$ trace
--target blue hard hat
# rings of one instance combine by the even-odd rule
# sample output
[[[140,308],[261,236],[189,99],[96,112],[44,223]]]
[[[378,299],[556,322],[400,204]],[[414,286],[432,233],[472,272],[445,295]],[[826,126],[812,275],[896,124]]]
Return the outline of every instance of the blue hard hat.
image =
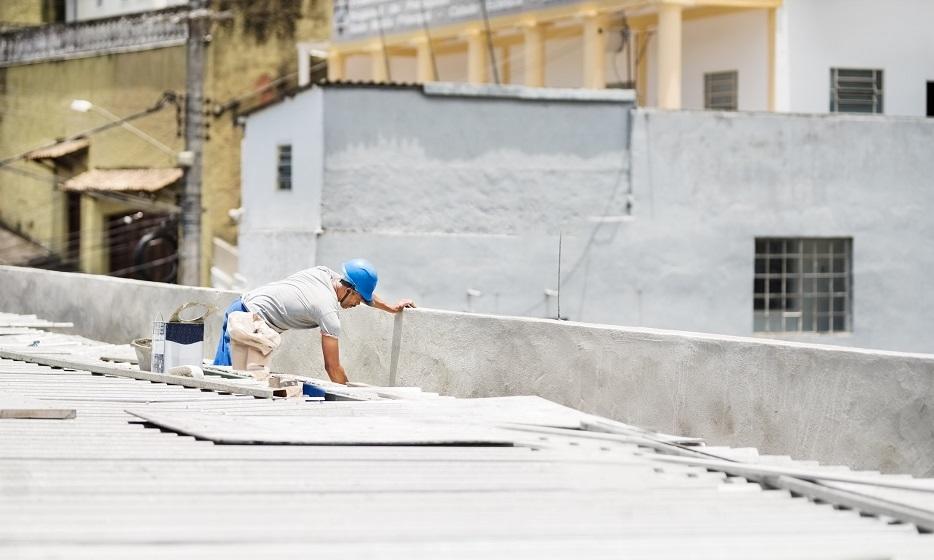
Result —
[[[361,258],[356,258],[343,263],[343,270],[344,279],[358,292],[367,303],[371,303],[378,278],[376,270],[370,262]]]

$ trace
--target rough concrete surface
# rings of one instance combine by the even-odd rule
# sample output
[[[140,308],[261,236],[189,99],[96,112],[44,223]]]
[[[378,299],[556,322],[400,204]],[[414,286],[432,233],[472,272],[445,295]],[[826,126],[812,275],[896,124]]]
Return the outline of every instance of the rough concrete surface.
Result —
[[[754,446],[767,453],[782,454],[863,468],[930,476],[934,468],[934,356],[670,331],[420,310],[405,315],[397,377],[398,383],[459,396],[535,394],[589,412],[661,431],[705,437],[709,443],[736,446]]]
[[[360,307],[343,313],[342,359],[352,380],[381,384],[412,385],[461,397],[535,394],[581,410],[659,430],[703,437],[711,444],[758,447],[760,451],[863,468],[925,476],[934,476],[934,356],[715,335],[416,309],[396,316]],[[74,333],[122,344],[145,333],[156,313],[169,314],[176,305],[194,299],[224,307],[235,294],[213,290],[0,266],[0,311],[36,314],[48,320],[75,322]],[[317,331],[288,332],[272,369],[323,376]],[[206,356],[212,355],[221,319],[217,315],[207,323]]]

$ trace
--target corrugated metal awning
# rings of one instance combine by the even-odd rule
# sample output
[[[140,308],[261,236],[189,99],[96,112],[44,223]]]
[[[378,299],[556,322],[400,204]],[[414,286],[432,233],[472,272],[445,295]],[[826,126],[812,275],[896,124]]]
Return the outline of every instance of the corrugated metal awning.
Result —
[[[58,143],[52,146],[35,150],[26,154],[25,158],[31,160],[55,159],[69,155],[89,147],[89,139],[84,138]]]
[[[63,188],[68,191],[116,191],[120,192],[133,191],[156,192],[178,181],[183,175],[183,170],[179,168],[132,168],[128,169],[93,169],[70,179],[64,183]]]

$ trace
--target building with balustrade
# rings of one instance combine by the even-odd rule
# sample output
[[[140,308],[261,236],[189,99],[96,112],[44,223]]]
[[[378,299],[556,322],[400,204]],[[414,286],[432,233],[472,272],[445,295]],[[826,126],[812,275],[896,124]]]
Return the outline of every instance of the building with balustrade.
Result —
[[[184,96],[186,84],[187,2],[176,0],[119,0],[46,2],[41,0],[6,0],[0,6],[0,158],[14,158],[0,167],[0,224],[18,237],[5,245],[31,243],[47,249],[55,257],[45,265],[86,272],[153,279],[172,279],[175,266],[173,242],[178,229],[183,168],[175,156],[185,148]],[[263,3],[214,2],[204,65],[205,129],[202,178],[201,283],[208,284],[215,251],[223,260],[236,240],[236,224],[228,212],[240,206],[239,127],[235,124],[239,110],[277,97],[282,89],[295,85],[295,43],[327,36],[327,13],[318,1]],[[155,107],[159,108],[129,123],[150,140],[123,126],[96,131],[81,139],[73,136]]]
[[[934,16],[934,4],[925,0],[896,0],[883,3],[873,0],[442,0],[361,2],[334,0],[331,41],[301,45],[299,58],[307,76],[316,65],[326,65],[329,78],[386,82],[417,82],[444,81],[580,88],[635,88],[640,105],[671,109],[763,110],[812,113],[859,112],[917,116],[934,115],[934,43],[927,24]]]

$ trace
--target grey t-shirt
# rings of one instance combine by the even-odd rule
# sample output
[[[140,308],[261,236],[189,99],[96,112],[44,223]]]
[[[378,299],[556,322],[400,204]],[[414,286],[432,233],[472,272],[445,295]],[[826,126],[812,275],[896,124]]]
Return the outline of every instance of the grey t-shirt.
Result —
[[[260,315],[271,327],[280,332],[290,329],[308,329],[320,327],[321,333],[336,338],[340,336],[341,327],[339,315],[340,305],[331,281],[342,278],[339,274],[324,266],[320,266],[303,270],[282,280],[259,287],[245,294],[242,299],[247,309]]]

